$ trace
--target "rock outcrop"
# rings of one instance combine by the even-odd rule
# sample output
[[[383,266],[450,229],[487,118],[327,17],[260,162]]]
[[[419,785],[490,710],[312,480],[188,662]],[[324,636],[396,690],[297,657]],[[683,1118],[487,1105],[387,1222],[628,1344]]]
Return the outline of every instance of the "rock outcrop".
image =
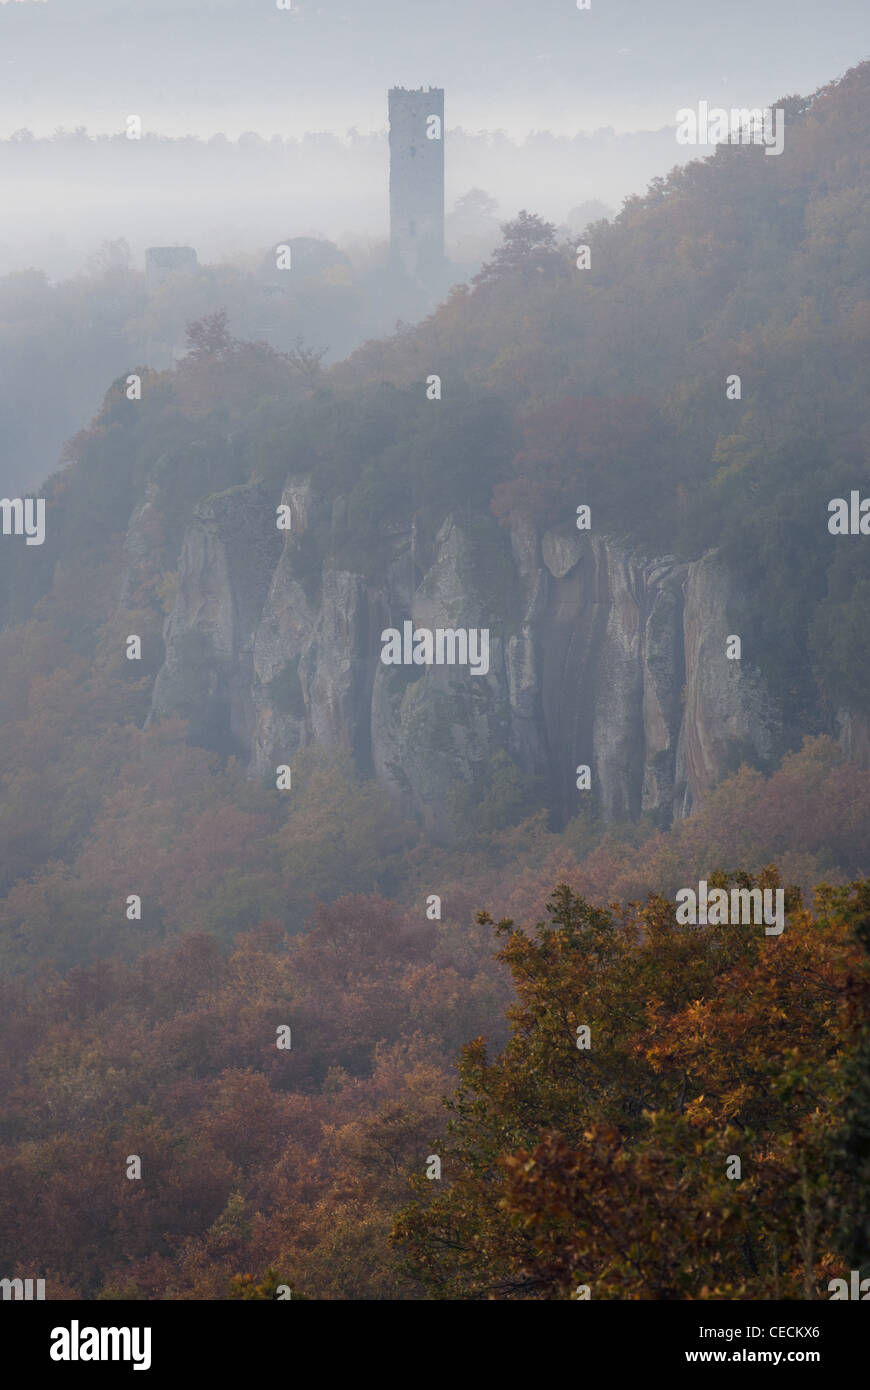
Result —
[[[377,582],[326,562],[318,574],[300,563],[304,538],[319,512],[309,481],[293,478],[283,494],[294,521],[282,538],[263,490],[254,483],[203,502],[181,548],[176,600],[165,629],[166,659],[155,684],[151,718],[195,712],[200,730],[241,750],[254,774],[266,776],[306,744],[342,747],[438,836],[449,837],[455,796],[468,788],[485,786],[497,762],[508,756],[521,776],[537,781],[559,822],[574,816],[590,794],[576,790],[577,767],[591,768],[593,804],[605,819],[685,816],[741,757],[768,762],[782,736],[781,719],[756,669],[725,656],[739,594],[734,580],[713,552],[690,564],[641,556],[616,539],[574,530],[539,532],[521,517],[507,533],[487,515],[448,516],[435,537],[424,542],[415,528],[385,533],[383,573]],[[409,620],[418,628],[487,628],[490,633],[489,670],[475,676],[467,666],[387,666],[381,662],[381,632]]]

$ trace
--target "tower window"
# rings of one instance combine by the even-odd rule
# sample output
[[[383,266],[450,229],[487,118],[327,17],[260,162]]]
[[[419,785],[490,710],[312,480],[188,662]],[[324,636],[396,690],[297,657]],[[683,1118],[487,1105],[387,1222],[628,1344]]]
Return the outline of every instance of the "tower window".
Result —
[[[415,237],[416,235],[416,224],[415,220],[411,220],[409,224],[409,232],[410,236]]]
[[[411,146],[410,149],[410,153],[411,157],[415,157],[417,152],[416,150],[416,146]]]

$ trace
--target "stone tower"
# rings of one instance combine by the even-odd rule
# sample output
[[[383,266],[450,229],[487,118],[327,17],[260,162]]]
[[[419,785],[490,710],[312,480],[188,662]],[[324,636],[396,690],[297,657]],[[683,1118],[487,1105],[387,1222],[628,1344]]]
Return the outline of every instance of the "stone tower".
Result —
[[[390,198],[391,251],[394,262],[409,275],[425,281],[440,270],[444,255],[444,93],[442,88],[414,89],[394,88],[389,91]]]

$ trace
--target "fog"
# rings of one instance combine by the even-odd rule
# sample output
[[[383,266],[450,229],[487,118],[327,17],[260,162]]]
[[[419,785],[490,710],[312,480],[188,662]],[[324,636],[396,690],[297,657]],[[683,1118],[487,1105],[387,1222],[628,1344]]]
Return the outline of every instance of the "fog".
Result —
[[[299,139],[264,139],[252,132],[233,142],[218,134],[208,140],[143,137],[140,141],[70,134],[33,140],[24,134],[0,143],[0,176],[9,213],[0,227],[0,274],[35,265],[54,279],[76,274],[102,241],[125,237],[141,267],[147,245],[183,243],[195,246],[202,261],[224,259],[262,249],[291,234],[326,237],[346,247],[358,240],[388,236],[388,146],[386,130],[367,135],[308,134]],[[675,144],[673,129],[622,135],[606,131],[571,138],[539,133],[517,143],[502,134],[471,133],[447,127],[446,211],[472,188],[481,188],[497,202],[496,218],[503,221],[526,206],[561,224],[577,206],[595,198],[615,211],[628,193],[643,190],[651,178],[694,153]],[[455,240],[448,221],[448,251]]]
[[[734,96],[736,104],[760,105],[787,91],[814,89],[852,64],[870,45],[870,16],[866,0],[733,0],[728,5],[686,4],[679,0],[591,0],[591,10],[579,12],[575,0],[369,0],[293,0],[291,9],[279,10],[274,0],[25,0],[0,7],[0,135],[24,125],[49,135],[56,125],[84,125],[93,132],[120,131],[129,112],[139,112],[146,128],[166,134],[237,135],[247,129],[298,136],[309,130],[379,130],[384,125],[384,93],[389,86],[441,85],[448,93],[448,123],[468,129],[503,129],[517,138],[540,128],[569,134],[609,126],[619,131],[660,128],[688,101]]]
[[[700,101],[760,107],[831,81],[870,50],[870,10],[863,0],[774,0],[688,8],[675,0],[594,0],[585,12],[572,0],[504,4],[489,0],[372,0],[368,3],[244,0],[0,0],[0,489],[33,484],[56,468],[63,443],[92,417],[112,379],[136,363],[163,367],[184,351],[185,321],[226,306],[232,332],[261,337],[284,349],[300,336],[335,361],[363,341],[426,314],[454,282],[469,278],[499,241],[499,225],[528,208],[572,236],[699,151],[676,144],[676,111]],[[445,88],[446,268],[425,295],[390,282],[386,269],[389,230],[387,90],[431,85]],[[149,296],[143,273],[148,245],[187,245],[196,249],[200,270],[184,285]],[[308,238],[329,244],[313,251],[290,296],[277,301],[265,278],[277,243]],[[141,122],[141,138],[127,138],[131,116]]]

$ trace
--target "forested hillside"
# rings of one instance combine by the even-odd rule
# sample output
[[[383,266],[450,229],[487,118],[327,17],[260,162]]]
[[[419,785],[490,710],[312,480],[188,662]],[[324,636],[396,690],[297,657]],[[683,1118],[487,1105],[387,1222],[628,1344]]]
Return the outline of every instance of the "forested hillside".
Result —
[[[47,483],[45,544],[0,543],[0,963],[3,969],[0,1243],[24,1278],[43,1270],[57,1298],[268,1298],[280,1281],[309,1298],[567,1297],[584,1281],[606,1298],[816,1298],[850,1260],[866,1260],[867,918],[870,857],[870,575],[863,537],[829,533],[829,500],[866,490],[870,415],[870,63],[810,99],[788,98],[785,153],[731,146],[660,179],[615,219],[586,228],[590,269],[531,211],[505,226],[503,246],[427,320],[326,368],[314,354],[248,341],[223,311],[190,322],[185,357],[165,373],[118,360],[100,414],[66,446],[64,467]],[[557,654],[533,688],[515,680],[541,575],[551,632],[579,611],[596,588],[591,627],[617,629],[612,644],[590,642],[599,703],[622,682],[606,728],[622,731],[655,689],[671,721],[667,740],[592,764],[600,784],[585,802],[572,780],[590,728],[548,708]],[[428,675],[377,691],[379,615],[406,612],[421,595],[491,625],[506,678],[427,702]],[[754,928],[699,932],[673,925],[673,895],[715,875],[786,888],[789,924],[777,940]],[[746,669],[732,735],[679,799],[680,766],[712,748],[704,642],[687,636],[716,607],[715,633],[741,632]],[[662,611],[675,613],[667,681],[645,646],[642,690],[609,664],[634,620],[628,594],[652,633]],[[591,544],[575,554],[577,505],[591,507]],[[588,1059],[573,1043],[580,1024],[607,1039]],[[282,541],[273,518],[289,496],[295,529]],[[730,1153],[744,1158],[742,1195],[723,1173]],[[292,754],[292,790],[275,785],[282,747]],[[431,785],[438,820],[414,813]],[[142,1157],[142,1181],[126,1179],[128,1154]],[[142,660],[127,660],[129,635],[141,637]],[[431,1155],[444,1163],[440,1182],[425,1177]]]

